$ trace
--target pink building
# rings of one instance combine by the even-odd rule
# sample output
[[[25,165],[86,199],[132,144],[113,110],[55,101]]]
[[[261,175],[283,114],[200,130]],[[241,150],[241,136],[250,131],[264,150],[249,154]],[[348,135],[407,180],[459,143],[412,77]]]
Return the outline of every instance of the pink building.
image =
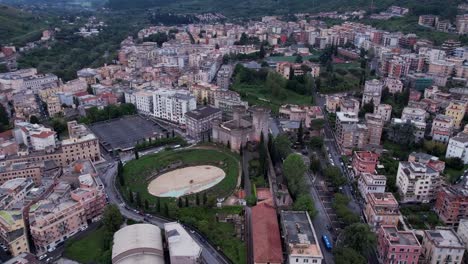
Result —
[[[399,222],[400,213],[399,212],[399,206],[398,202],[395,198],[392,193],[388,192],[384,193],[367,193],[367,201],[365,209],[364,214],[369,225],[373,230],[379,230],[380,226],[387,225],[397,226]]]
[[[415,235],[412,231],[399,231],[396,226],[392,225],[382,225],[378,231],[378,254],[379,262],[383,264],[394,264],[398,263],[413,264],[417,264],[422,250],[421,246]]]
[[[362,173],[367,173],[374,174],[378,161],[379,155],[373,152],[369,151],[355,151],[353,155],[353,159],[352,164],[353,170],[356,176],[360,175]]]

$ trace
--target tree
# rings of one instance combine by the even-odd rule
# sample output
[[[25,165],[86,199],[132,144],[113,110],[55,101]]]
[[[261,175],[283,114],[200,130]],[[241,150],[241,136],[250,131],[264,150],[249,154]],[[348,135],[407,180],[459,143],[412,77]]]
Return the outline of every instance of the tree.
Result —
[[[225,146],[229,149],[231,149],[231,144],[229,140],[227,142],[227,146]]]
[[[180,196],[177,201],[178,201],[178,207],[181,208],[183,207],[182,199]]]
[[[93,89],[89,84],[87,88],[87,93],[91,95],[93,95],[94,94]]]
[[[203,205],[206,205],[207,203],[208,197],[207,199],[207,194],[205,191],[203,194]]]
[[[199,193],[196,193],[196,205],[199,206],[200,204],[200,200]]]
[[[304,174],[307,169],[305,165],[301,155],[293,153],[289,155],[283,163],[283,172],[286,178],[288,187],[292,194],[297,197],[298,195],[304,191],[305,183],[304,178]]]
[[[355,223],[346,227],[344,230],[343,246],[351,248],[363,255],[367,256],[375,245],[376,243],[376,237],[374,233],[370,229],[368,225],[363,223]]]
[[[148,210],[149,208],[149,203],[147,199],[145,199],[144,202],[144,206],[145,210]]]
[[[284,134],[281,134],[277,136],[274,141],[274,145],[277,152],[281,159],[284,159],[292,152],[291,147],[291,143],[288,137]]]
[[[345,184],[347,181],[346,177],[342,175],[342,174],[339,168],[335,166],[329,166],[331,167],[327,167],[324,171],[324,176],[331,181],[332,185],[337,188]]]
[[[139,158],[139,154],[138,150],[135,149],[134,151],[135,159],[138,160]]]
[[[315,173],[319,171],[320,169],[320,161],[318,159],[314,158],[312,158],[310,164],[310,170]]]
[[[117,170],[117,174],[119,181],[120,186],[124,186],[125,185],[125,181],[123,173],[123,165],[121,161],[119,159]]]
[[[141,208],[142,207],[142,203],[140,193],[138,192],[136,192],[136,204],[137,208]]]
[[[450,158],[446,159],[446,163],[447,167],[452,168],[458,170],[459,170],[463,169],[464,165],[462,160],[461,159],[457,157],[452,157],[454,158]]]
[[[8,129],[9,125],[9,117],[8,113],[3,105],[4,104],[0,104],[0,132],[2,132]]]
[[[30,118],[30,123],[33,124],[39,124],[40,122],[38,118],[34,115],[31,115]]]
[[[108,231],[113,234],[115,231],[119,230],[121,225],[122,225],[124,220],[117,205],[110,204],[109,206],[108,204],[104,210],[102,220],[104,226],[107,230]]]
[[[294,201],[293,206],[293,210],[300,211],[306,211],[308,212],[310,217],[313,218],[317,213],[313,202],[309,195],[305,194],[301,195]]]
[[[185,196],[185,207],[189,207],[189,201],[187,196]]]
[[[366,258],[365,258],[352,248],[338,247],[333,251],[333,252],[336,264],[365,264],[367,263]]]
[[[300,123],[297,133],[297,140],[301,147],[303,147],[304,146],[303,137],[304,132],[303,129],[302,121],[300,121]]]
[[[302,63],[303,61],[303,59],[301,55],[297,55],[295,61],[297,63]]]
[[[310,138],[310,142],[309,144],[312,149],[318,149],[322,148],[323,144],[323,138],[315,136]]]
[[[169,217],[170,216],[169,211],[168,203],[166,203],[168,202],[164,203],[164,215]]]
[[[372,99],[370,102],[363,105],[359,112],[359,117],[364,117],[366,113],[373,113],[374,109],[374,104]]]
[[[134,199],[133,192],[129,189],[128,190],[129,201],[131,205],[132,204],[134,203]]]
[[[265,57],[266,53],[265,49],[263,44],[260,45],[259,57],[263,59]]]
[[[161,210],[161,202],[159,197],[156,197],[156,211],[159,213]]]

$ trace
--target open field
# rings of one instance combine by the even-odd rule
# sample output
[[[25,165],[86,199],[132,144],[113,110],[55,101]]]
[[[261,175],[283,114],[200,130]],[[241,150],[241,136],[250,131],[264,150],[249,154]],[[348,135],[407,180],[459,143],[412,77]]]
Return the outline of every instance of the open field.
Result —
[[[192,166],[174,170],[161,175],[149,183],[148,188],[148,192],[154,196],[163,197],[178,197],[199,192],[213,187],[225,178],[225,172],[219,167],[202,165],[204,166]]]
[[[96,230],[87,234],[83,237],[79,239],[72,239],[66,243],[64,255],[67,258],[77,261],[81,263],[99,263],[101,256],[105,253],[103,247],[105,234],[104,236],[105,228],[101,227]]]

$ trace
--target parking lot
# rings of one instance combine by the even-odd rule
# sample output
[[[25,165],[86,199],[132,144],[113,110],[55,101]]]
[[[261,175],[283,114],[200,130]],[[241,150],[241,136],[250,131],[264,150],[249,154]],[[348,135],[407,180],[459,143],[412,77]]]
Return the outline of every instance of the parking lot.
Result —
[[[340,222],[333,208],[333,193],[329,190],[328,189],[327,184],[324,180],[319,180],[315,182],[315,187],[318,193],[321,202],[331,222],[332,227],[334,231],[338,231],[338,229],[342,228],[342,222]]]
[[[111,152],[115,150],[128,150],[133,148],[137,143],[142,141],[151,137],[158,137],[166,132],[166,130],[157,124],[155,122],[137,115],[100,122],[90,125],[90,129],[95,133],[104,149],[108,152]]]

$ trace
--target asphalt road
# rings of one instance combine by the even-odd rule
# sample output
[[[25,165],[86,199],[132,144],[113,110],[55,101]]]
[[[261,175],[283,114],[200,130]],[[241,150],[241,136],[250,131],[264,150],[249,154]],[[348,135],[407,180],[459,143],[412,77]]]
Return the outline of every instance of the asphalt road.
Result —
[[[100,176],[105,186],[105,189],[108,196],[109,203],[115,204],[119,206],[121,214],[125,217],[139,222],[147,222],[155,225],[163,229],[165,223],[170,222],[169,220],[150,215],[143,216],[138,213],[138,211],[127,206],[116,188],[115,184],[114,184],[117,173],[117,162],[111,162],[106,164],[101,165],[103,171]],[[188,230],[192,237],[202,248],[202,258],[205,263],[218,263],[232,263],[222,255],[200,234],[193,230]]]

